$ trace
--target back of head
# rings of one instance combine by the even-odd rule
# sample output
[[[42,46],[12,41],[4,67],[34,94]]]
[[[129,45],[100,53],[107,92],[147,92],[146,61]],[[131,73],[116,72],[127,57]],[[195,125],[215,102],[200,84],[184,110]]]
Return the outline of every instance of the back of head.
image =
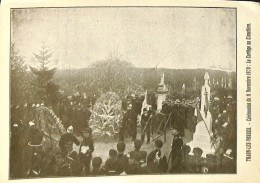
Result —
[[[118,156],[117,155],[117,151],[114,149],[110,149],[109,152],[109,156],[114,157]]]
[[[156,148],[160,149],[161,147],[162,149],[163,144],[162,140],[158,139],[155,141],[155,144]]]
[[[189,153],[191,150],[190,146],[186,145],[183,145],[182,149],[184,154],[187,154],[185,155],[189,154]]]
[[[139,150],[140,149],[142,145],[142,141],[140,139],[136,139],[134,142],[134,146],[135,150]]]
[[[125,147],[126,147],[125,143],[121,141],[121,143],[120,141],[117,145],[117,151],[120,152],[124,152],[125,151]]]
[[[203,152],[203,150],[202,149],[197,147],[198,148],[194,148],[193,151],[193,153],[195,157],[201,157],[201,156]]]
[[[100,167],[102,163],[102,159],[99,157],[94,157],[92,160],[92,164],[93,168],[99,168]]]

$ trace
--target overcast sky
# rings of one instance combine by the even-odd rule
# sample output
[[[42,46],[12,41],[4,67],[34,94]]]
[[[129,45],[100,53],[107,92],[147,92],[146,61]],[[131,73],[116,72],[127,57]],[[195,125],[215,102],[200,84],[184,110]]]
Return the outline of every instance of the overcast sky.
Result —
[[[11,40],[16,43],[16,48],[20,50],[20,54],[24,56],[27,64],[31,65],[35,64],[33,52],[37,53],[43,42],[53,51],[52,62],[55,66],[61,69],[76,68],[83,68],[96,61],[105,59],[109,57],[110,53],[120,53],[122,59],[132,63],[137,67],[154,67],[159,64],[160,68],[210,68],[214,67],[235,70],[236,62],[236,38],[235,9],[195,8],[66,8],[42,8],[40,9],[17,9],[12,11],[12,31]]]

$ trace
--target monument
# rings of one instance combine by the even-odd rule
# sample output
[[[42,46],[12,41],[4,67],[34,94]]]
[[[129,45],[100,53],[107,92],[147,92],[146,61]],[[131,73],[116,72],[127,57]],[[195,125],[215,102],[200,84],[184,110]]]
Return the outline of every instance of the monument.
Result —
[[[203,152],[202,156],[205,157],[207,153],[208,154],[214,154],[215,152],[215,148],[211,138],[212,132],[212,119],[211,114],[209,111],[210,92],[209,79],[209,74],[206,72],[204,77],[205,83],[202,87],[201,94],[201,102],[200,111],[197,106],[197,112],[198,122],[196,126],[195,132],[193,135],[193,140],[189,143],[188,144],[191,148],[192,149],[196,147],[202,148]]]
[[[147,89],[145,92],[145,96],[144,100],[142,104],[141,115],[143,114],[143,109],[147,108],[146,109],[148,110],[150,105],[148,105],[147,100]]]
[[[166,100],[166,96],[168,92],[168,90],[164,82],[164,72],[161,78],[161,80],[158,86],[157,93],[158,94],[157,101],[157,111],[161,111],[163,102]]]

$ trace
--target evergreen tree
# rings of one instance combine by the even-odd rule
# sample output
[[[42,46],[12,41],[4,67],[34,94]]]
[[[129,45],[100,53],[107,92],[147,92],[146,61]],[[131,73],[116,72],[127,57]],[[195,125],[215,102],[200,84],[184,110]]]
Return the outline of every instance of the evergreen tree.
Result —
[[[46,103],[48,105],[55,105],[58,101],[58,87],[53,81],[53,77],[55,73],[56,69],[57,68],[51,68],[53,69],[48,68],[49,65],[51,61],[50,60],[52,53],[53,52],[49,51],[45,45],[42,45],[41,48],[38,53],[33,53],[36,60],[39,64],[39,68],[38,69],[34,67],[30,67],[31,71],[35,76],[35,93],[39,101],[42,102]]]
[[[10,83],[11,89],[11,105],[22,105],[28,102],[30,102],[31,97],[31,93],[30,92],[32,88],[31,85],[31,79],[30,75],[27,71],[27,66],[26,66],[24,58],[20,55],[18,50],[15,48],[15,44],[11,42],[10,55]]]

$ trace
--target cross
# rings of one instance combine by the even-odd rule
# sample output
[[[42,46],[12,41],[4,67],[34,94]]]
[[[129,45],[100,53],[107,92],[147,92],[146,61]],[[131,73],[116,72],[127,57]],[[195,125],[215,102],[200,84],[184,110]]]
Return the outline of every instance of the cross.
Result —
[[[204,94],[207,98],[208,95],[208,93],[205,87],[205,92]]]

